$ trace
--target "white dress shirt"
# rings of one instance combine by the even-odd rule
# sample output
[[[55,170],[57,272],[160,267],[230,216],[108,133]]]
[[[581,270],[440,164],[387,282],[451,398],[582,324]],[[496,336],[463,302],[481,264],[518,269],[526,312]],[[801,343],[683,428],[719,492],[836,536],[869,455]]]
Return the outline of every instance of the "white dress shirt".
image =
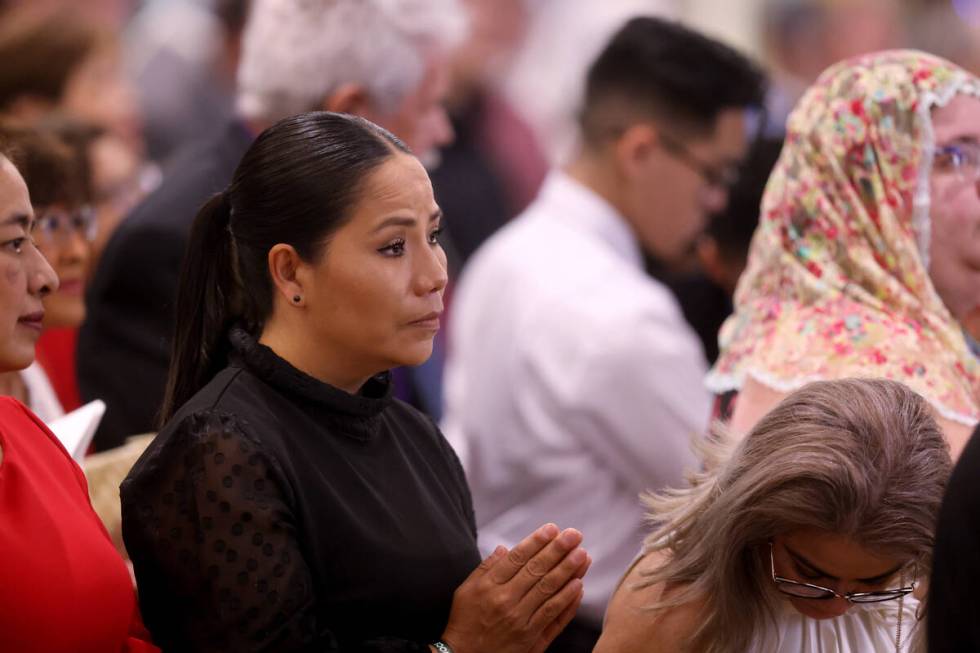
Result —
[[[31,365],[20,372],[23,381],[27,389],[28,406],[46,425],[65,415],[65,411],[60,402],[47,374],[38,362],[34,361]]]
[[[473,495],[481,550],[489,552],[497,545],[513,546],[545,521],[580,529],[594,561],[585,582],[585,596],[580,615],[599,624],[612,592],[641,545],[645,530],[639,493],[684,483],[684,471],[696,467],[691,440],[706,429],[710,414],[710,396],[702,383],[707,367],[699,341],[685,321],[671,291],[644,273],[639,245],[624,219],[601,197],[561,172],[553,172],[529,209],[490,239],[470,261],[451,301],[444,431],[463,461]]]

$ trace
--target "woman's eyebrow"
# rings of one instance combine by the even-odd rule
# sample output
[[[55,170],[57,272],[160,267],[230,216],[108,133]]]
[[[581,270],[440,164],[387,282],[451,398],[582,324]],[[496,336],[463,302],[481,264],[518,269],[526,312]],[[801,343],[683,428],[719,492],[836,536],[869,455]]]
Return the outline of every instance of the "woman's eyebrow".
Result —
[[[784,545],[787,551],[795,561],[813,571],[815,575],[818,575],[829,580],[836,581],[840,580],[839,578],[824,571],[801,555],[791,549],[788,545]]]
[[[896,574],[902,569],[903,565],[899,563],[895,568],[877,576],[869,578],[860,578],[855,580],[864,584],[874,584],[883,581]]]
[[[20,226],[29,231],[34,222],[31,215],[24,213],[15,213],[0,222],[0,226]]]
[[[381,231],[386,228],[394,226],[403,227],[413,227],[417,224],[417,220],[413,217],[405,216],[393,216],[384,220],[375,227],[373,231],[375,233]],[[442,217],[443,213],[441,209],[438,209],[429,216],[428,221],[432,222]]]
[[[967,144],[980,145],[980,134],[974,133],[965,133],[955,136],[954,136],[945,141],[945,145],[962,144]]]
[[[789,546],[784,545],[786,549],[794,559],[797,562],[808,568],[820,576],[829,580],[836,581],[841,579],[822,570],[797,552],[793,551]],[[887,579],[900,571],[903,565],[899,564],[894,568],[882,574],[872,577],[854,579],[858,582],[865,584],[873,584]]]
[[[386,219],[376,226],[373,231],[377,232],[392,226],[411,227],[417,223],[416,219],[411,217],[398,216],[394,216]]]

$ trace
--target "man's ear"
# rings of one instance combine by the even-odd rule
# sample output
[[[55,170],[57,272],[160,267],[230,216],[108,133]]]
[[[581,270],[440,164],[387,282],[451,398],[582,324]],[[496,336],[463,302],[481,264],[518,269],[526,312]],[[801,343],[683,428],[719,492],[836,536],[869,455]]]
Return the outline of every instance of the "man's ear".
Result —
[[[372,107],[369,95],[365,87],[359,83],[349,82],[341,85],[335,91],[325,98],[322,104],[322,110],[340,113],[344,113],[363,116],[371,111]]]
[[[636,123],[627,128],[616,141],[614,147],[615,157],[622,174],[631,179],[644,176],[652,159],[657,155],[660,148],[660,139],[657,127],[650,123]]]

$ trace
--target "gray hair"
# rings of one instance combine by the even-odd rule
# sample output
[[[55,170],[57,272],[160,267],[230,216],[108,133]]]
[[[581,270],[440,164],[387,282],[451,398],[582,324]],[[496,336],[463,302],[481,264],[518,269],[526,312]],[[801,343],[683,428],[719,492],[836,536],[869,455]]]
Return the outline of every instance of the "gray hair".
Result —
[[[693,649],[715,653],[739,652],[750,649],[778,613],[779,596],[772,587],[765,544],[775,536],[806,527],[849,536],[863,547],[909,561],[920,575],[929,574],[936,519],[952,464],[947,444],[927,402],[903,384],[887,380],[845,379],[812,383],[791,394],[760,421],[744,440],[736,444],[724,437],[704,446],[705,470],[692,478],[692,487],[644,497],[656,529],[645,542],[645,552],[666,551],[669,560],[635,587],[646,587],[661,583],[683,587],[650,608],[657,611],[700,600],[704,606],[703,620],[691,640]]]
[[[448,48],[461,36],[465,18],[456,0],[254,0],[245,30],[238,73],[237,110],[243,118],[270,122],[318,108],[331,93],[345,83],[356,83],[364,86],[375,106],[382,112],[393,112],[407,94],[421,83],[426,69],[425,48]]]

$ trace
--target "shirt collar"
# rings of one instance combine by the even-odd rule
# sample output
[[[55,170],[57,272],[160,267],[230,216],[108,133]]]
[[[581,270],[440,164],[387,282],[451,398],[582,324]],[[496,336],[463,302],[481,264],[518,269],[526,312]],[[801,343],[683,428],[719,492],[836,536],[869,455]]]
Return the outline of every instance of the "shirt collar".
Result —
[[[555,207],[558,211],[549,211],[548,215],[556,215],[563,223],[579,231],[587,233],[603,241],[620,257],[639,270],[644,266],[642,252],[638,241],[626,220],[609,202],[594,191],[559,169],[550,172],[543,185],[539,197],[539,201]]]

